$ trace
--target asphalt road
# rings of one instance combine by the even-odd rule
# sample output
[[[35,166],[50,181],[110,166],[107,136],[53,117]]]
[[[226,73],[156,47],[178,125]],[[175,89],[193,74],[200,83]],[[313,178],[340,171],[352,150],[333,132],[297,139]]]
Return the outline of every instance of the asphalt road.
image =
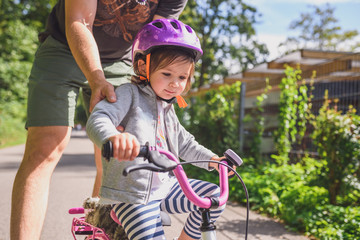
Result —
[[[84,199],[91,195],[95,173],[95,166],[92,153],[94,148],[83,131],[74,131],[68,147],[65,152],[52,177],[48,208],[43,230],[41,240],[69,240],[73,239],[70,229],[73,216],[67,213],[69,208],[81,206]],[[4,196],[0,198],[0,240],[6,240],[10,239],[9,234],[11,195],[13,181],[21,161],[24,150],[24,145],[21,145],[0,150],[0,193]],[[287,231],[283,225],[273,220],[252,212],[250,214],[248,239],[262,239],[271,240],[275,239],[304,240],[307,238],[298,234]],[[230,203],[217,223],[217,235],[219,240],[231,240],[244,239],[246,209],[236,204]],[[186,215],[177,215],[172,217],[172,226],[165,227],[166,239],[171,240],[177,236],[181,231]]]

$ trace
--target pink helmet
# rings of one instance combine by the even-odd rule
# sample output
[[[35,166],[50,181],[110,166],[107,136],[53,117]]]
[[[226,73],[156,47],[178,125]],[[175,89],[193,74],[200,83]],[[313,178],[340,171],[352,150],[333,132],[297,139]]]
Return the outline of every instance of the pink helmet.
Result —
[[[194,54],[194,58],[195,62],[199,60],[203,53],[201,47],[200,42],[194,30],[190,26],[186,25],[180,21],[175,19],[158,19],[151,22],[146,25],[138,32],[136,37],[133,43],[132,50],[132,57],[133,63],[136,58],[138,54],[146,55],[151,52],[153,48],[161,46],[176,46],[185,48],[192,51]]]

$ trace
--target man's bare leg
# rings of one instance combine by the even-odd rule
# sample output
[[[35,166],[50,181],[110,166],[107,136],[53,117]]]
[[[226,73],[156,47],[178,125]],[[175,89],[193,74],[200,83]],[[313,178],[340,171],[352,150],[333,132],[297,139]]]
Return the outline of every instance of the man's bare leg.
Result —
[[[96,176],[93,189],[92,196],[93,197],[99,197],[100,187],[101,187],[102,173],[102,168],[101,149],[99,148],[94,144],[94,153],[96,168]]]
[[[30,127],[28,130],[28,135],[23,159],[16,176],[13,187],[12,198],[11,220],[10,227],[10,236],[12,240],[18,240],[22,239],[31,240],[39,240],[47,208],[50,182],[52,174],[63,152],[69,141],[71,133],[71,127],[63,126],[52,126],[48,127]]]

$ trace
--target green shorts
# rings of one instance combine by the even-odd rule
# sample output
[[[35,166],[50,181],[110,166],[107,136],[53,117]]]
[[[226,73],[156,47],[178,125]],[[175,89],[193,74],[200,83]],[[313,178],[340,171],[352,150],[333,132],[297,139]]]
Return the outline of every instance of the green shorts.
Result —
[[[69,47],[49,36],[39,47],[36,53],[35,58],[29,79],[28,90],[28,102],[26,128],[36,126],[74,126],[74,120],[76,104],[80,89],[82,89],[83,96],[86,109],[88,112],[91,90],[85,77],[76,63],[70,51]],[[107,81],[113,84],[115,87],[130,81],[130,77],[133,73],[132,66],[122,60],[117,62],[103,64],[103,68]]]

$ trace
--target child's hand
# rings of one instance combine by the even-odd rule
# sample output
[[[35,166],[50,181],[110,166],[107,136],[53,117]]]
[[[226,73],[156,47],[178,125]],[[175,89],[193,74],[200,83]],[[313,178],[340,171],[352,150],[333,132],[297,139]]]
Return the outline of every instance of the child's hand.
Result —
[[[125,132],[125,133],[118,134],[113,136],[109,138],[113,145],[113,157],[119,160],[120,161],[131,161],[135,159],[139,153],[140,149],[140,145],[138,141],[134,135]]]
[[[210,168],[215,168],[219,173],[219,164],[218,164],[214,162],[210,162],[209,165]],[[226,158],[224,156],[222,157],[215,156],[210,159],[216,161],[220,161]],[[234,172],[233,171],[229,171],[228,176],[230,176],[234,175]],[[233,166],[233,169],[236,170],[236,166]]]

